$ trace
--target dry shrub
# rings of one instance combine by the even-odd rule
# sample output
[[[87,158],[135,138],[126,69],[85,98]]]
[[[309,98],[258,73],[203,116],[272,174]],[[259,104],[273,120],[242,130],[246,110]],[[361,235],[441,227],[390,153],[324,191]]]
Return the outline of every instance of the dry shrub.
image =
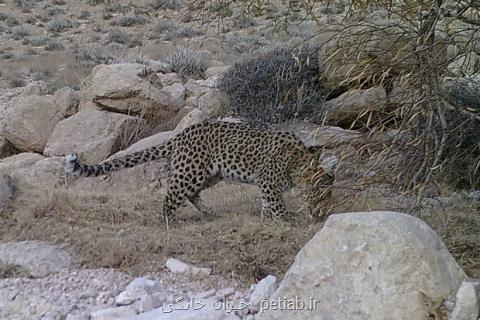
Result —
[[[261,49],[254,53],[252,57],[245,58],[235,64],[223,75],[218,84],[219,88],[230,98],[232,111],[248,120],[252,124],[259,126],[264,126],[294,118],[303,118],[320,112],[318,107],[324,99],[324,93],[322,89],[319,72],[318,48],[308,46],[303,48],[276,47]]]
[[[206,60],[205,55],[201,52],[190,48],[184,47],[180,47],[167,58],[167,62],[170,66],[173,72],[175,72],[180,76],[185,79],[191,78],[198,79],[205,78],[204,74],[207,68]]]

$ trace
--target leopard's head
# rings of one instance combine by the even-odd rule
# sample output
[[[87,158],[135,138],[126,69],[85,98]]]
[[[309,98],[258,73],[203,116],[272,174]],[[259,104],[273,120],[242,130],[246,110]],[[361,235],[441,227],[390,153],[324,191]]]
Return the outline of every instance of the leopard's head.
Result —
[[[296,186],[300,188],[307,203],[308,203],[310,214],[314,216],[321,216],[325,214],[325,208],[326,204],[332,195],[331,187],[335,180],[335,170],[338,160],[336,157],[329,157],[321,160],[311,159],[298,168],[294,176],[294,182]]]

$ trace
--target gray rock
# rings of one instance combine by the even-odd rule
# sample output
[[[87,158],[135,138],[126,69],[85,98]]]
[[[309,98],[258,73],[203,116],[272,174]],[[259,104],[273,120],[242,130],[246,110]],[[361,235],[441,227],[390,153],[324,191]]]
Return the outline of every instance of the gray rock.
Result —
[[[67,314],[65,320],[89,320],[90,318],[90,317],[84,314]]]
[[[185,85],[185,89],[191,94],[196,95],[194,96],[199,96],[215,88],[217,79],[216,77],[212,77],[205,80],[195,80],[191,79],[186,82]]]
[[[231,66],[212,66],[214,67],[209,67],[205,72],[206,77],[209,78],[215,76],[220,76],[227,71],[230,67]]]
[[[134,303],[135,301],[140,300],[144,295],[145,297],[146,293],[144,290],[128,290],[122,292],[115,297],[115,304],[119,306],[126,305],[130,305]]]
[[[332,319],[373,320],[396,319],[425,320],[428,313],[428,305],[440,305],[446,299],[457,291],[465,275],[434,231],[422,221],[410,215],[392,212],[358,213],[336,214],[330,216],[323,227],[299,252],[279,287],[266,303],[262,304],[258,319],[266,320],[301,319]],[[286,307],[292,303],[295,307]],[[281,307],[282,300],[286,305]]]
[[[173,273],[183,273],[195,276],[198,275],[210,275],[212,270],[209,268],[196,267],[188,264],[179,260],[175,258],[169,258],[166,263],[166,266],[169,271]]]
[[[147,114],[155,116],[162,116],[168,120],[168,115],[173,116],[178,110],[178,105],[172,103],[172,98],[170,94],[161,90],[161,82],[152,69],[140,64],[130,63],[121,63],[123,64],[103,65],[99,65],[92,70],[92,80],[91,84],[92,100],[95,104],[101,108],[118,112],[130,114]]]
[[[117,151],[123,143],[128,143],[129,137],[142,122],[134,117],[110,112],[100,111],[92,109],[85,109],[73,116],[58,123],[50,137],[44,152],[46,156],[64,155],[74,151],[79,154],[83,160],[89,163],[95,163],[104,159],[108,156]]]
[[[121,318],[118,320],[228,320],[238,319],[234,315],[230,316],[226,311],[222,309],[222,303],[209,299],[204,300],[200,299],[198,300],[187,301],[184,303],[163,305],[161,308],[157,308],[150,311],[138,315]]]
[[[136,278],[126,287],[125,291],[129,291],[131,292],[135,291],[142,290],[150,294],[151,293],[157,292],[162,290],[163,289],[157,281],[150,279],[146,277],[138,277],[140,278]]]
[[[277,287],[277,280],[275,276],[269,275],[258,282],[250,295],[249,302],[249,307],[251,314],[259,311],[262,301],[267,300],[275,291]]]
[[[480,315],[480,280],[476,280],[476,281],[472,279],[464,281],[457,292],[455,306],[451,315],[451,320],[475,320],[479,319]]]
[[[150,61],[147,61],[147,65],[156,73],[165,73],[163,74],[171,73],[171,68],[169,64],[164,62],[152,60],[148,60]]]
[[[122,306],[118,307],[114,307],[105,309],[103,309],[92,312],[90,316],[90,320],[116,320],[120,318],[136,315],[135,309],[131,306]]]
[[[334,99],[327,101],[324,107],[327,112],[325,119],[325,124],[335,124],[348,119],[355,119],[360,114],[368,110],[376,111],[383,109],[387,102],[385,89],[382,87],[374,87],[364,90],[351,90]]]
[[[5,111],[5,116],[8,121],[5,121],[3,127],[3,136],[17,149],[23,151],[43,152],[49,137],[58,122],[64,119],[74,113],[78,105],[78,100],[70,94],[65,91],[67,90],[60,89],[53,95],[39,96],[35,95],[19,98],[13,108],[10,108]]]
[[[201,96],[198,100],[198,108],[207,115],[211,116],[212,115],[218,115],[228,108],[229,100],[227,96],[218,90],[210,90]]]
[[[164,103],[169,106],[179,109],[185,106],[185,90],[184,86],[180,83],[174,83],[174,84],[167,86],[163,87],[160,91],[164,96]]]
[[[3,159],[0,163],[0,176],[5,175],[11,176],[15,185],[15,189],[19,191],[16,194],[13,205],[14,210],[12,211],[15,219],[31,219],[33,215],[34,210],[44,208],[51,205],[52,198],[51,193],[53,188],[63,180],[64,174],[63,159],[59,158],[45,158],[38,154],[34,153],[23,153]]]
[[[30,276],[35,277],[43,277],[52,273],[56,273],[61,271],[70,269],[72,266],[72,262],[70,256],[64,251],[59,249],[55,246],[42,241],[22,241],[20,242],[12,242],[0,244],[0,262],[7,264],[16,265],[28,271]]]

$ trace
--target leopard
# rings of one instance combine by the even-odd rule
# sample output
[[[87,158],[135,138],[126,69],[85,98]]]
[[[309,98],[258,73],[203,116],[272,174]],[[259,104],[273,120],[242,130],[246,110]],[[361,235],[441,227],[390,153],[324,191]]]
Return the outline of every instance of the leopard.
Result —
[[[257,185],[261,193],[261,215],[276,219],[287,215],[283,194],[293,187],[298,187],[303,193],[308,211],[313,214],[314,210],[323,210],[322,203],[331,197],[331,187],[335,178],[336,156],[323,161],[292,132],[261,129],[242,123],[215,121],[206,120],[188,127],[166,142],[114,159],[91,165],[80,162],[78,154],[72,153],[65,156],[65,172],[71,176],[102,176],[121,169],[134,167],[147,162],[164,158],[168,159],[170,173],[168,178],[166,195],[163,204],[163,217],[167,222],[175,219],[175,211],[189,200],[201,213],[208,210],[201,200],[200,192],[223,180],[246,183]]]

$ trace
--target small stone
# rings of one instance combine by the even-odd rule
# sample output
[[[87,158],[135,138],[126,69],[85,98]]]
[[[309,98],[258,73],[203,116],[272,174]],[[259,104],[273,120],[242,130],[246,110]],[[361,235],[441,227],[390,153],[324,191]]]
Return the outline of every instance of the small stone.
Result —
[[[125,289],[125,291],[130,291],[143,290],[147,293],[151,293],[161,291],[163,289],[157,281],[150,279],[146,277],[139,277],[130,282]]]
[[[113,320],[124,317],[136,315],[136,313],[133,307],[129,306],[122,306],[118,307],[114,307],[105,309],[98,310],[91,313],[90,320]]]
[[[173,273],[182,273],[189,274],[194,276],[202,274],[205,275],[210,275],[212,270],[209,268],[205,268],[192,266],[186,263],[174,258],[169,258],[166,263],[166,267]]]
[[[115,304],[120,306],[123,305],[129,305],[140,299],[144,296],[148,294],[147,293],[144,289],[135,289],[133,290],[127,290],[120,293],[115,299]]]
[[[140,300],[136,302],[134,306],[138,313],[143,313],[151,310],[158,307],[162,306],[163,302],[162,300],[157,298],[157,297],[149,295],[144,295]]]

